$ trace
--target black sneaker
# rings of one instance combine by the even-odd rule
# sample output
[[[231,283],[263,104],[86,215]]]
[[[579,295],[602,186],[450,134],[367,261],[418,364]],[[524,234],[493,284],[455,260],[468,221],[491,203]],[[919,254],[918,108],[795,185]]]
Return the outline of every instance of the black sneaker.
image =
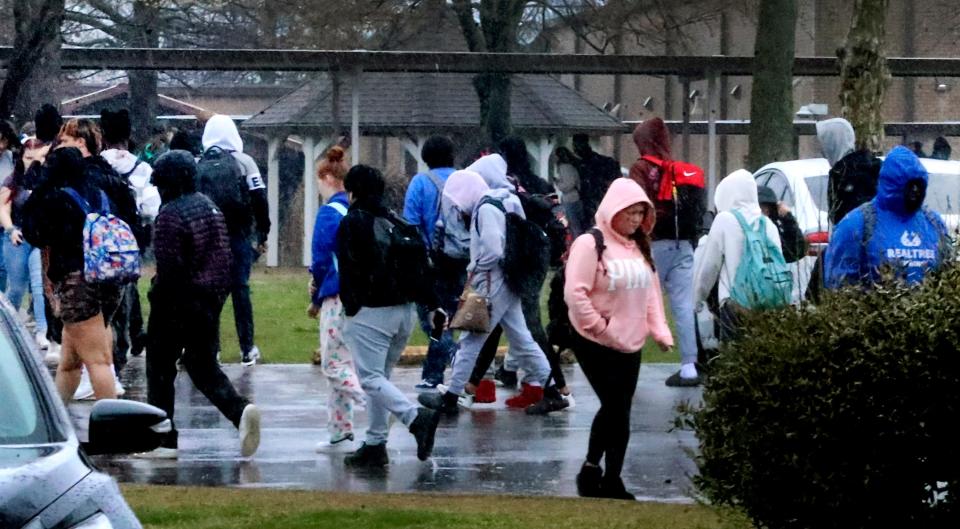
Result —
[[[585,462],[576,478],[577,489],[579,496],[595,498],[602,497],[601,493],[602,469],[598,466],[588,465]]]
[[[414,435],[417,443],[417,456],[419,460],[424,461],[430,457],[433,449],[436,431],[439,423],[440,413],[436,411],[424,408],[420,408],[415,419],[411,424],[409,428],[410,433]]]
[[[698,373],[698,377],[690,378],[681,377],[680,371],[678,371],[666,379],[665,385],[669,387],[696,387],[702,384],[702,378]]]
[[[146,346],[147,338],[147,334],[142,332],[134,336],[131,340],[131,347],[130,354],[133,356],[138,356],[142,354]]]
[[[569,402],[563,398],[555,386],[550,386],[544,390],[544,397],[536,403],[529,406],[525,409],[526,414],[531,415],[545,415],[551,412],[563,410],[569,406]]]
[[[610,477],[604,476],[600,485],[600,497],[611,499],[618,499],[623,500],[636,501],[636,497],[627,491],[626,490],[622,480],[620,477]]]
[[[381,468],[388,465],[389,461],[386,449],[386,444],[370,445],[363,443],[360,448],[351,454],[345,457],[344,462],[345,466],[356,468]]]
[[[449,416],[454,416],[459,413],[458,400],[459,396],[449,392],[441,393],[433,392],[421,393],[418,396],[418,402],[424,407]]]
[[[514,371],[507,371],[502,364],[501,364],[494,373],[494,380],[500,383],[502,387],[510,389],[516,389],[518,382],[517,373]]]

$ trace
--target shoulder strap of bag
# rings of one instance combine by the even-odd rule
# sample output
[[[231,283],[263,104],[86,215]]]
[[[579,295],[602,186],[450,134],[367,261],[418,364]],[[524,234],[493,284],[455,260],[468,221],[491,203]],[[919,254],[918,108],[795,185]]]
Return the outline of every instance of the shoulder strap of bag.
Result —
[[[76,190],[71,187],[67,187],[62,190],[67,193],[84,213],[85,215],[89,214],[92,210],[88,201],[81,196]]]
[[[444,188],[445,182],[432,170],[428,170],[426,174],[429,180],[432,182],[436,189],[437,193],[435,211],[439,214],[441,206],[442,194]]]
[[[603,267],[602,256],[606,248],[602,231],[596,227],[592,227],[587,231],[592,235],[594,239],[595,244],[595,248],[597,255],[597,260]],[[606,273],[606,269],[604,265],[604,273]]]
[[[127,179],[135,172],[138,167],[142,162],[142,160],[137,159],[132,169],[131,170],[120,175],[122,178]]]
[[[649,155],[644,155],[640,157],[643,160],[652,163],[657,166],[661,167],[664,165],[664,161],[656,157]]]
[[[479,210],[483,205],[488,204],[495,206],[499,210],[506,215],[506,210],[503,204],[500,200],[490,197],[484,197],[480,202],[476,209],[477,213],[475,216],[474,221],[475,229],[478,235],[480,234],[479,227]]]
[[[342,216],[346,216],[348,211],[346,207],[341,203],[333,201],[335,202],[330,202],[326,205],[330,207],[336,211]]]
[[[947,230],[935,213],[927,207],[923,205],[922,210],[927,220],[936,230],[938,234],[938,264],[950,259],[954,258],[954,252],[951,239]]]

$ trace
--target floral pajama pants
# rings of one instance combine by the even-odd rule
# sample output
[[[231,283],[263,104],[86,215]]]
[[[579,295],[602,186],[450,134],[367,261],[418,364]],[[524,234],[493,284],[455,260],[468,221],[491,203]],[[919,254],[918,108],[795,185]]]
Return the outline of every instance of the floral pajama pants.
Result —
[[[331,442],[340,440],[353,432],[353,413],[355,404],[364,404],[365,396],[358,379],[351,355],[342,335],[345,318],[343,306],[338,296],[323,299],[321,306],[319,329],[320,345],[322,360],[321,368],[330,385],[330,392],[328,404],[328,428]]]

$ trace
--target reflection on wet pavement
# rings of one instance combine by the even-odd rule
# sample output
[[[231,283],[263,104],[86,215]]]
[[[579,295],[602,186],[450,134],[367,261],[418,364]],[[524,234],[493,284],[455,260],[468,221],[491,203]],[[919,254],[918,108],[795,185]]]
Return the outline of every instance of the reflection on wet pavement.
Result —
[[[259,365],[249,369],[230,364],[223,368],[240,392],[255,402],[264,414],[261,448],[250,461],[240,458],[237,431],[194,387],[184,372],[177,379],[176,423],[180,432],[179,460],[147,460],[126,456],[99,456],[94,459],[101,468],[123,482],[165,484],[385,492],[408,492],[415,491],[576,496],[574,479],[585,454],[591,421],[599,403],[579,369],[568,365],[566,373],[576,399],[576,408],[537,418],[504,407],[503,402],[510,394],[498,387],[498,401],[441,421],[432,460],[417,461],[415,441],[402,425],[393,425],[388,446],[391,465],[381,472],[347,470],[342,463],[343,454],[315,454],[314,446],[326,437],[327,384],[318,367],[307,365]],[[667,388],[662,381],[677,368],[673,365],[657,364],[643,366],[632,413],[632,436],[622,477],[628,488],[643,498],[665,501],[690,501],[691,476],[696,470],[689,453],[697,446],[692,432],[670,430],[678,401],[700,399],[700,390]],[[133,358],[122,375],[128,390],[125,398],[145,400],[143,358]],[[414,385],[419,381],[420,368],[396,368],[393,380],[415,401]],[[83,430],[91,403],[76,403],[69,408],[79,430]],[[358,439],[362,439],[367,416],[362,410],[356,416]]]

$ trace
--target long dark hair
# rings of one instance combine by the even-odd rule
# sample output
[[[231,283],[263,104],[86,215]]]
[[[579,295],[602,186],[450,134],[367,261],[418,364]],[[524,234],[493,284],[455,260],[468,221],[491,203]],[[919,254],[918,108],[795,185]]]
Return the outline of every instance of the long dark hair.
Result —
[[[0,120],[0,138],[6,140],[7,144],[7,149],[13,152],[15,158],[20,149],[21,145],[18,133],[12,124],[6,120]]]
[[[635,231],[631,238],[637,245],[652,271],[656,272],[656,267],[652,257],[651,242],[651,236],[641,228]]]
[[[35,162],[36,167],[25,167],[23,160],[23,155],[26,151],[44,147],[45,145],[42,141],[36,138],[29,138],[22,144],[19,152],[15,153],[14,166],[14,171],[9,186],[11,193],[8,198],[8,202],[12,201],[21,189],[25,189],[32,190],[35,186],[36,182],[26,176],[29,171],[40,171],[39,162]]]

